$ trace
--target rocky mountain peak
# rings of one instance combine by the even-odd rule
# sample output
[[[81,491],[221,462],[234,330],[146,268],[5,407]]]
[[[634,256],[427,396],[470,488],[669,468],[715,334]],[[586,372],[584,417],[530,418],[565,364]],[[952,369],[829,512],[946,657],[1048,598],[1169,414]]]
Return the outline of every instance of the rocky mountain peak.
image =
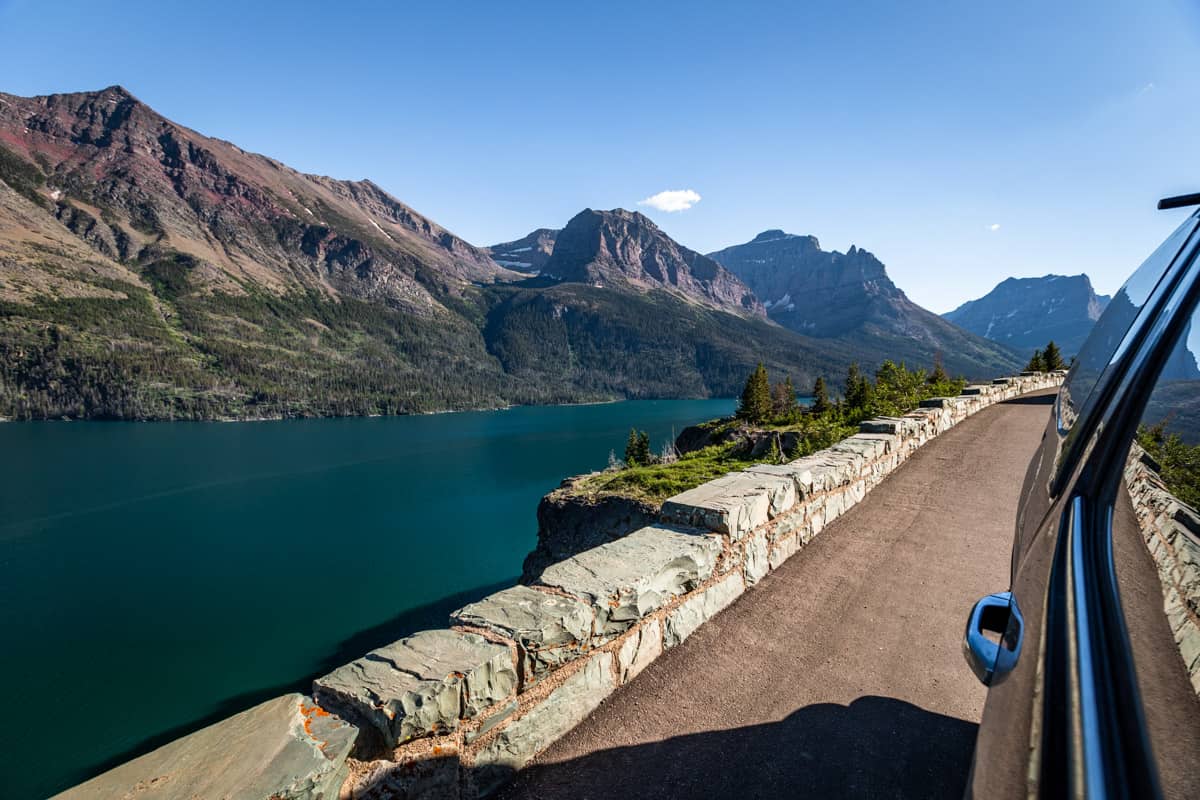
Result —
[[[601,211],[588,208],[573,217],[557,235],[552,254],[544,265],[542,273],[561,280],[604,286],[616,284],[643,290],[667,290],[698,303],[736,313],[762,315],[766,311],[752,291],[738,278],[713,260],[675,242],[652,221],[641,213],[620,209]]]
[[[1002,281],[987,295],[965,303],[943,316],[950,321],[982,336],[1026,352],[1043,346],[1052,338],[1067,356],[1076,353],[1109,301],[1109,297],[1096,294],[1087,274],[1068,276],[1049,274],[1041,277],[1021,278],[1011,277]]]

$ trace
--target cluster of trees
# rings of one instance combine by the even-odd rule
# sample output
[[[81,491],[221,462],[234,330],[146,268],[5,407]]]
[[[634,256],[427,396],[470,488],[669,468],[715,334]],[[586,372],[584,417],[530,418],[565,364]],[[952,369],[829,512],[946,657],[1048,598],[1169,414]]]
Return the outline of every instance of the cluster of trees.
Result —
[[[627,465],[632,466],[642,466],[651,464],[655,460],[651,451],[649,437],[645,431],[640,431],[631,428],[624,452],[624,458]]]
[[[880,366],[873,377],[864,374],[856,363],[850,364],[844,383],[844,393],[841,398],[831,399],[824,377],[817,377],[812,389],[812,403],[806,408],[799,406],[791,378],[772,384],[764,366],[760,363],[746,381],[737,412],[737,418],[756,424],[789,425],[816,418],[833,420],[850,424],[878,414],[901,414],[916,407],[920,401],[929,397],[957,395],[966,383],[964,379],[951,379],[938,358],[931,371],[908,369],[905,364],[886,360]]]
[[[790,418],[797,409],[796,391],[789,376],[782,382],[771,384],[765,366],[760,361],[747,380],[743,389],[737,413],[739,418],[758,423]]]
[[[1065,369],[1067,366],[1057,345],[1051,339],[1043,350],[1035,350],[1030,360],[1026,366],[1024,371],[1037,371],[1044,372]]]

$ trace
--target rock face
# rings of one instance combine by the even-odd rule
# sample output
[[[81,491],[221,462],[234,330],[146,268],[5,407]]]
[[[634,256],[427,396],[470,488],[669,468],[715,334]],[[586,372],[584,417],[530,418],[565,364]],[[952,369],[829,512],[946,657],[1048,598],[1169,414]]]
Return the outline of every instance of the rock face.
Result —
[[[762,299],[771,319],[792,330],[809,336],[853,342],[860,362],[871,365],[885,358],[908,361],[910,365],[929,365],[939,352],[949,372],[975,377],[1017,370],[1024,362],[1009,350],[961,329],[912,302],[890,279],[882,262],[871,253],[853,246],[845,253],[821,250],[818,239],[773,229],[763,232],[749,242],[708,254],[738,276]]]
[[[459,720],[473,718],[487,707],[510,696],[517,689],[517,675],[509,648],[489,642],[477,635],[445,630],[422,632],[379,649],[314,681],[314,696],[323,705],[356,724],[375,729],[385,747],[425,735],[448,732],[458,727]]]
[[[358,731],[300,694],[290,694],[267,702],[155,750],[56,796],[58,800],[117,800],[136,797],[140,800],[193,800],[197,798],[226,798],[230,800],[335,800],[348,773],[347,759]]]
[[[204,264],[194,277],[201,286],[231,290],[245,282],[277,293],[308,288],[326,294],[369,298],[427,311],[438,304],[426,283],[430,269],[444,285],[488,281],[511,275],[484,253],[397,200],[369,181],[342,181],[297,172],[276,161],[202,135],[167,120],[119,86],[100,91],[26,98],[0,93],[0,144],[19,159],[39,163],[44,174],[44,207],[110,259],[132,258],[147,248],[188,253]]]
[[[1109,296],[1096,295],[1087,274],[1072,276],[1048,275],[1038,278],[1007,278],[984,297],[970,301],[943,315],[946,319],[976,334],[1007,345],[1027,356],[1053,339],[1066,358],[1076,354],[1109,302]]]
[[[698,303],[734,313],[763,316],[765,310],[756,296],[739,278],[711,259],[676,243],[643,214],[619,209],[600,211],[586,209],[575,217],[558,233],[552,255],[543,268],[543,275],[564,281],[601,285],[621,284],[640,289],[660,289],[672,292]]]
[[[543,497],[537,509],[538,529],[536,548],[526,556],[523,567],[522,582],[532,583],[546,567],[584,551],[614,540],[657,520],[657,508],[650,504],[624,497],[606,497],[590,502],[569,492],[574,480],[568,479],[559,489]]]
[[[541,273],[553,252],[558,233],[557,229],[540,228],[517,240],[491,246],[486,249],[499,266],[516,271],[536,275]]]

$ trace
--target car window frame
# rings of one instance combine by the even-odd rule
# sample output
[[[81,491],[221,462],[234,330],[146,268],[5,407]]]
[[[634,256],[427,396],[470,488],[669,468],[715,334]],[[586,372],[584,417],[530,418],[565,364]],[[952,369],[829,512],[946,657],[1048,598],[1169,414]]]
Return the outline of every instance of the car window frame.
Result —
[[[1102,393],[1072,428],[1087,434],[1075,440],[1071,466],[1058,494],[1070,492],[1062,508],[1059,541],[1047,594],[1047,623],[1043,689],[1046,699],[1041,751],[1074,761],[1066,775],[1042,759],[1041,787],[1064,786],[1091,796],[1161,797],[1156,762],[1146,732],[1144,714],[1112,553],[1112,518],[1128,452],[1150,397],[1173,350],[1200,302],[1200,231],[1193,229],[1135,320],[1095,389]]]
[[[1152,290],[1123,336],[1083,404],[1079,414],[1068,427],[1063,424],[1063,410],[1064,394],[1069,390],[1071,378],[1078,365],[1073,366],[1056,398],[1053,411],[1056,431],[1059,437],[1058,458],[1049,487],[1050,498],[1058,498],[1070,484],[1098,427],[1104,422],[1103,410],[1107,409],[1123,375],[1139,354],[1156,321],[1188,272],[1200,244],[1200,209],[1173,231],[1168,239],[1175,236],[1184,225],[1192,226]]]

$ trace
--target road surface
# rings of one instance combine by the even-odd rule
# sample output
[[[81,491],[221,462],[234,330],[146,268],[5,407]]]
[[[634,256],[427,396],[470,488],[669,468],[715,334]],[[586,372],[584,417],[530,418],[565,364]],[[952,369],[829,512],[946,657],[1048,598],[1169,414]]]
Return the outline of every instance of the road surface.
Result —
[[[960,644],[968,611],[979,596],[1007,588],[1010,552],[1021,483],[1050,411],[1051,392],[991,406],[927,444],[859,503],[764,581],[609,698],[595,713],[521,772],[502,797],[574,800],[612,798],[962,797],[985,692],[963,661]]]

